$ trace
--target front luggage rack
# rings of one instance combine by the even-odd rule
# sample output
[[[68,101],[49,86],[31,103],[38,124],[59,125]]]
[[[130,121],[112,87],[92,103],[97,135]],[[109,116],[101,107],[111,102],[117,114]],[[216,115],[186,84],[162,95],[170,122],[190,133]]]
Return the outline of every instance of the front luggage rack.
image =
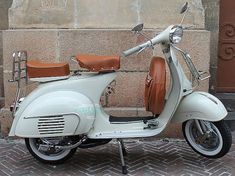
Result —
[[[17,51],[12,54],[13,59],[12,70],[12,79],[7,81],[12,82],[17,82],[17,89],[15,99],[13,104],[11,108],[13,108],[12,109],[13,117],[15,113],[19,104],[21,88],[21,80],[25,80],[26,85],[28,83],[27,72],[27,65],[26,67],[27,61],[27,51],[23,51]]]
[[[189,54],[185,52],[179,48],[174,45],[171,45],[173,48],[180,52],[187,66],[190,71],[192,76],[191,78],[193,82],[196,81],[197,85],[199,85],[199,81],[202,81],[210,78],[210,74],[209,72],[201,71],[197,70]]]

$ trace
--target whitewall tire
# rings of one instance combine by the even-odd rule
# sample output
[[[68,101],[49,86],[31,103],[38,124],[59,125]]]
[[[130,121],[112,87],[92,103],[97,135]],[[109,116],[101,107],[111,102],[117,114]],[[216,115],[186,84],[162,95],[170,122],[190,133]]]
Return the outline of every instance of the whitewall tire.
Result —
[[[47,153],[39,150],[40,138],[26,138],[25,141],[26,146],[32,156],[41,162],[45,163],[54,164],[58,164],[62,163],[73,156],[76,151],[76,148],[68,150],[63,150]]]
[[[224,121],[213,122],[209,122],[210,126],[213,131],[210,135],[210,136],[206,138],[203,142],[198,142],[198,138],[200,137],[200,134],[195,122],[195,120],[189,120],[185,122],[184,122],[182,126],[183,133],[185,138],[187,142],[191,147],[192,149],[203,156],[210,158],[219,158],[225,155],[229,150],[231,146],[232,142],[232,137],[230,129]],[[204,121],[200,121],[199,119],[200,123],[206,122]]]

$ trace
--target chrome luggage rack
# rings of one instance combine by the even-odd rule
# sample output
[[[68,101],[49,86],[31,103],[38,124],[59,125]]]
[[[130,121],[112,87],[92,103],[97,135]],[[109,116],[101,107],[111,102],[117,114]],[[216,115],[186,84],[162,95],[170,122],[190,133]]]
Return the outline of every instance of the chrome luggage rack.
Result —
[[[26,85],[28,83],[27,72],[27,65],[26,67],[27,61],[27,51],[21,50],[23,51],[17,51],[12,54],[13,59],[12,70],[12,79],[7,81],[12,82],[17,82],[17,89],[16,94],[13,105],[11,105],[11,108],[10,108],[13,114],[14,115],[20,102],[23,100],[21,98],[20,100],[21,86],[21,80],[24,80]]]
[[[201,71],[197,70],[197,69],[192,61],[192,60],[189,54],[185,52],[179,48],[174,45],[171,45],[173,48],[180,52],[187,66],[191,73],[191,79],[194,85],[194,81],[196,81],[197,86],[199,85],[199,81],[203,81],[210,78],[210,73],[205,71]]]

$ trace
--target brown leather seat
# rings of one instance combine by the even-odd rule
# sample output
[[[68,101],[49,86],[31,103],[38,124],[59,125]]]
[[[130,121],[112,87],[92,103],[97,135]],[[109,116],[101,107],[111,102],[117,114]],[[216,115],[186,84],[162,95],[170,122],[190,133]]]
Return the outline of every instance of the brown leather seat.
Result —
[[[51,77],[68,76],[70,73],[69,64],[67,63],[44,63],[38,60],[30,60],[28,61],[27,62],[27,69],[28,77],[31,78],[47,77]]]
[[[118,56],[104,56],[86,55],[80,55],[80,54],[76,56],[76,58],[79,63],[80,67],[88,69],[90,71],[100,72],[105,71],[109,71],[118,70],[120,67],[120,57]]]
[[[155,115],[159,115],[162,111],[165,105],[166,84],[166,70],[165,61],[163,58],[159,57],[153,57],[151,61],[149,72],[146,78],[145,89],[145,104],[146,110],[151,112]]]

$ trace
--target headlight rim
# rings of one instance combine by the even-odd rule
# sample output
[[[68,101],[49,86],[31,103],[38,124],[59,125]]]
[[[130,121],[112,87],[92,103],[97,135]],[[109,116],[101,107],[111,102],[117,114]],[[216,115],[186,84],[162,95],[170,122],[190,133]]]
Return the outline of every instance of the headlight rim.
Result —
[[[169,39],[172,44],[176,44],[180,43],[181,39],[182,41],[183,33],[183,27],[178,25],[174,26],[173,26],[170,32]],[[178,37],[179,41],[176,41],[172,38],[177,37]]]

